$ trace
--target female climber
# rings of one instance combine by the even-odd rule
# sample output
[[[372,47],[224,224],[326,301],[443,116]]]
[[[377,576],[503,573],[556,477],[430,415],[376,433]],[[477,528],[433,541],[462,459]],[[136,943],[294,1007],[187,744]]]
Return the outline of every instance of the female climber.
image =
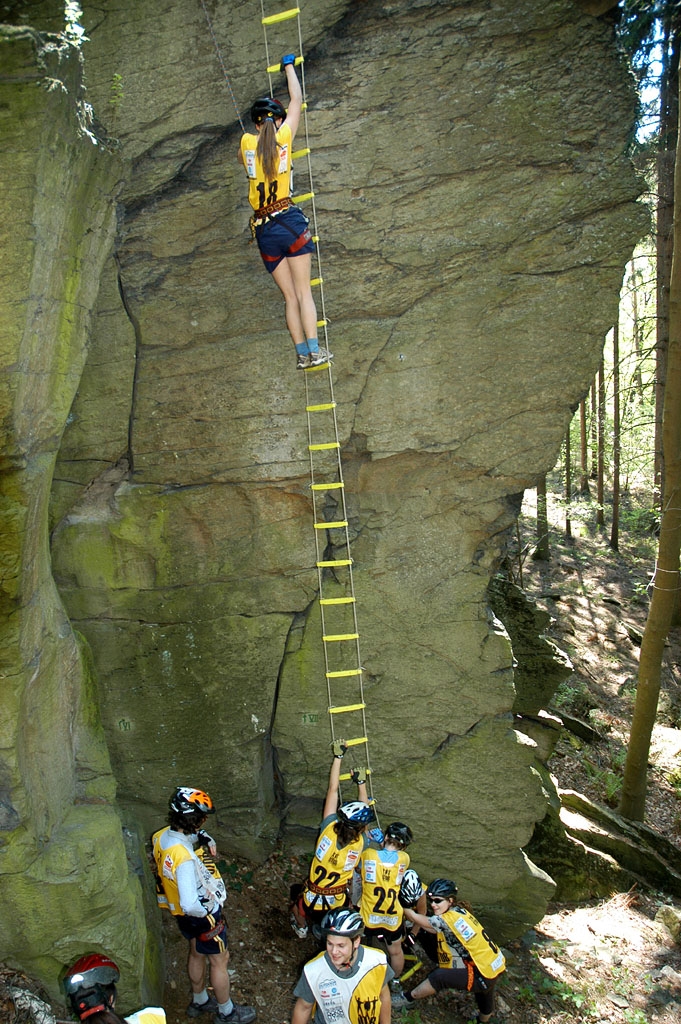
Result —
[[[246,171],[249,182],[249,201],[254,211],[251,224],[266,269],[271,273],[285,300],[286,323],[298,356],[297,367],[303,369],[329,362],[333,355],[319,345],[317,335],[317,311],[310,284],[312,255],[314,246],[308,220],[290,199],[292,144],[298,128],[302,107],[302,89],[295,70],[295,54],[286,54],[281,61],[286,75],[289,97],[288,111],[276,100],[268,96],[255,101],[251,109],[251,117],[257,134],[244,133],[237,156]]]
[[[147,1007],[122,1019],[115,1013],[116,983],[121,975],[115,962],[105,955],[97,953],[90,953],[78,959],[66,972],[62,980],[62,984],[73,1011],[79,1021],[89,1024],[157,1024],[165,1024],[166,1018],[164,1010],[158,1007]]]
[[[437,878],[427,887],[427,896],[432,909],[432,916],[423,915],[405,906],[404,915],[425,931],[436,934],[438,967],[422,982],[409,993],[392,995],[392,1005],[396,1008],[413,1007],[415,1001],[435,994],[443,989],[455,989],[472,992],[478,1008],[477,1024],[487,1024],[494,1010],[494,987],[505,970],[505,956],[489,937],[483,927],[461,901],[456,902],[457,886],[451,879]]]

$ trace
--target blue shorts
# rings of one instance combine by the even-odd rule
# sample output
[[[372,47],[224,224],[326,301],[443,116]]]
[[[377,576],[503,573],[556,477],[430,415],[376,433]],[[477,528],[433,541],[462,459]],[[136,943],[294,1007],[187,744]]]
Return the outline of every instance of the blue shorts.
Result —
[[[196,939],[196,951],[201,954],[210,955],[220,953],[227,949],[227,926],[219,909],[215,914],[202,918],[194,917],[187,915],[179,915],[175,917],[180,933],[189,941]]]
[[[314,252],[315,247],[309,226],[309,220],[297,207],[292,206],[256,227],[256,240],[266,269],[272,273],[285,258]]]

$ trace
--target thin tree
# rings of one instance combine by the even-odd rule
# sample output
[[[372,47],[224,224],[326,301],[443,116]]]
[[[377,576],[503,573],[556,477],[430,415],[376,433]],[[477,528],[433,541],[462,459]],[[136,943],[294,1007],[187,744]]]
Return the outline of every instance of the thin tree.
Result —
[[[543,560],[548,561],[550,557],[549,535],[547,501],[546,476],[544,475],[537,481],[537,499],[536,528],[537,542],[532,555],[533,560]]]
[[[674,227],[674,251],[670,284],[670,320],[667,378],[663,412],[662,436],[664,464],[664,486],[657,561],[649,610],[641,646],[636,700],[633,714],[619,809],[623,816],[636,821],[644,821],[647,783],[647,769],[651,738],[657,712],[665,641],[671,625],[679,584],[679,558],[681,543],[681,216],[676,216]],[[676,159],[674,191],[677,212],[681,210],[681,159]]]
[[[611,549],[618,551],[619,535],[620,478],[621,444],[620,397],[620,365],[619,342],[619,322],[615,322],[613,330],[613,451],[612,474],[612,518],[610,540]]]
[[[569,424],[566,434],[565,443],[565,537],[568,542],[572,540],[571,519],[571,500],[572,484],[571,461],[571,439],[570,430],[571,424]]]
[[[655,454],[654,479],[658,496],[662,495],[664,484],[664,455],[662,437],[662,420],[668,367],[669,323],[670,313],[669,298],[674,230],[674,181],[678,111],[679,14],[670,4],[662,19],[663,39],[660,50],[662,66],[660,85],[660,106],[659,131],[656,166],[657,174],[656,242],[657,276],[655,431]]]
[[[580,464],[579,487],[579,494],[585,497],[590,496],[588,465],[588,442],[587,419],[586,401],[584,398],[580,403],[579,411],[580,419]]]
[[[596,523],[597,527],[600,531],[605,528],[604,507],[604,476],[605,442],[606,400],[604,362],[602,358],[598,370],[597,432],[597,508]]]

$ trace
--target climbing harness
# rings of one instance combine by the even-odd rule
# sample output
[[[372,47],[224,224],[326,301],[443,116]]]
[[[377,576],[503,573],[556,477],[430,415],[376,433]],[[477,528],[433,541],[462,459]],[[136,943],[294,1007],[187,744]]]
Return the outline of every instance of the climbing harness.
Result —
[[[328,707],[332,741],[342,736],[348,747],[362,748],[370,803],[375,804],[372,786],[364,690],[348,519],[331,362],[304,368],[311,489]],[[300,71],[304,136],[304,147],[292,153],[292,161],[306,160],[308,191],[292,198],[296,205],[309,203],[315,250],[317,276],[312,278],[311,285],[318,290],[321,316],[316,325],[323,333],[323,345],[329,350],[316,206],[311,163],[302,36],[299,6],[268,16],[265,11],[265,0],[261,0],[261,22],[264,30],[267,71],[272,94],[272,75],[281,70],[281,64],[271,64],[268,31],[285,23],[296,23],[298,51],[294,64]],[[341,774],[341,782],[351,780],[350,772]],[[281,45],[281,52],[292,51],[290,45]]]

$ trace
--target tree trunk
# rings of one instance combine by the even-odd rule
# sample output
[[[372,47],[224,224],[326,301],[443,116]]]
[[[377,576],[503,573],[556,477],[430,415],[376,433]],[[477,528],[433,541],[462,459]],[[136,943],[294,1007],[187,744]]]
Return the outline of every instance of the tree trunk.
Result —
[[[588,438],[587,423],[586,400],[580,401],[580,471],[579,494],[586,497],[590,495],[590,491],[588,479]]]
[[[612,474],[613,480],[612,487],[613,491],[612,500],[612,518],[610,540],[611,549],[618,551],[619,535],[620,468],[621,443],[620,402],[619,326],[619,322],[616,322],[613,329],[613,455]]]
[[[623,816],[639,821],[644,820],[649,748],[657,711],[664,644],[670,628],[679,586],[679,557],[681,541],[681,218],[677,217],[674,229],[674,253],[670,283],[668,368],[663,411],[662,442],[664,465],[664,487],[657,562],[649,611],[642,641],[639,664],[637,693],[632,722],[619,811]],[[676,160],[674,191],[677,210],[681,211],[681,160]]]
[[[544,475],[537,481],[537,502],[536,523],[537,543],[532,555],[533,560],[550,560],[550,554],[547,507],[546,476]]]
[[[658,197],[656,214],[657,296],[655,414],[654,471],[655,504],[663,492],[665,468],[662,435],[662,420],[668,367],[669,321],[669,295],[674,233],[673,225],[674,209],[674,183],[677,127],[678,121],[678,73],[679,47],[677,19],[671,12],[665,19],[663,28],[662,67],[660,86],[660,122],[657,170]]]
[[[566,434],[565,443],[565,536],[568,541],[572,541],[571,518],[571,510],[570,506],[572,486],[571,459],[571,441],[570,428],[571,424],[569,424]]]
[[[591,470],[590,475],[592,480],[597,480],[598,473],[597,466],[598,441],[597,424],[598,417],[597,414],[597,378],[595,378],[590,388],[591,404]]]
[[[605,360],[601,359],[598,372],[597,432],[597,510],[596,523],[597,527],[600,531],[605,528],[604,507],[604,463],[605,441],[606,399],[604,365]]]

